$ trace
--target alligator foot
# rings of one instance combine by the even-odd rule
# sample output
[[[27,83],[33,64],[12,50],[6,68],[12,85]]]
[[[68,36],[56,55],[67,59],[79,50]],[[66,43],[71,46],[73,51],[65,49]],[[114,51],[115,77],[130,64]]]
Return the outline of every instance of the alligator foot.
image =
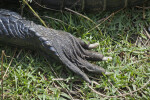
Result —
[[[101,54],[97,53],[99,52],[95,52],[88,50],[91,49],[95,48],[100,44],[96,43],[92,44],[87,44],[80,39],[77,38],[66,32],[59,31],[60,34],[58,34],[62,36],[59,36],[64,38],[60,38],[56,40],[55,38],[55,45],[53,45],[57,52],[59,56],[58,56],[59,58],[67,67],[80,76],[85,80],[90,83],[91,83],[90,79],[87,76],[81,69],[85,69],[90,72],[98,74],[102,74],[110,75],[110,73],[105,71],[105,69],[101,67],[88,62],[87,60],[96,61],[103,61],[112,60],[112,57],[105,57]]]

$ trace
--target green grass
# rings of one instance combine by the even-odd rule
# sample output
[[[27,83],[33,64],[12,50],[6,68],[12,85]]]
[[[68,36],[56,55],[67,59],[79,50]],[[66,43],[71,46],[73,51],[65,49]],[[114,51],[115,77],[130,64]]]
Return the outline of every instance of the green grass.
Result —
[[[100,52],[106,56],[112,56],[114,60],[103,62],[91,62],[103,67],[108,71],[115,73],[110,76],[105,76],[95,75],[88,72],[87,73],[91,80],[95,81],[92,85],[88,84],[75,74],[64,66],[60,64],[54,62],[48,61],[41,55],[37,52],[33,52],[29,50],[20,49],[8,46],[0,45],[0,51],[5,50],[5,54],[3,67],[6,74],[3,81],[4,96],[5,100],[52,100],[81,99],[87,100],[110,99],[137,99],[146,100],[150,99],[150,40],[144,33],[143,29],[150,24],[150,10],[145,10],[145,14],[146,18],[143,19],[143,9],[131,8],[133,9],[126,9],[122,10],[109,18],[109,19],[105,21],[104,20],[113,13],[111,12],[100,12],[95,14],[91,14],[85,13],[82,15],[89,17],[92,21],[88,20],[82,16],[77,15],[69,12],[55,12],[43,10],[36,10],[41,17],[45,22],[47,26],[55,29],[62,30],[69,32],[73,35],[91,43],[99,42],[99,47],[93,50]],[[41,24],[39,20],[30,13],[26,10],[24,11],[28,12],[25,16],[29,19],[37,23]],[[45,15],[56,19],[55,20],[50,18],[45,17]],[[99,24],[98,28],[93,28]],[[0,95],[2,89],[0,86]],[[7,68],[8,68],[8,72],[6,73]],[[113,98],[110,96],[114,96]]]

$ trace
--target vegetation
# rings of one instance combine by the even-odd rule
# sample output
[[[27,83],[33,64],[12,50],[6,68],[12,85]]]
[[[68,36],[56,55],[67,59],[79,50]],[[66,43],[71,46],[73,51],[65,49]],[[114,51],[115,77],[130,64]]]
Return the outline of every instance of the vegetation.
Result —
[[[105,62],[91,62],[103,67],[110,72],[114,72],[114,74],[107,76],[103,75],[101,76],[86,72],[87,74],[93,82],[92,84],[88,84],[75,74],[63,65],[52,62],[38,53],[29,50],[7,46],[0,44],[0,51],[4,50],[3,56],[4,62],[1,58],[1,70],[3,67],[3,73],[0,72],[1,78],[3,75],[3,87],[1,83],[0,92],[1,96],[3,88],[3,95],[5,100],[52,100],[81,99],[86,100],[109,99],[139,99],[143,100],[146,99],[150,99],[150,35],[146,29],[150,22],[150,9],[144,9],[137,7],[133,8],[120,10],[116,12],[102,12],[90,14],[86,13],[79,14],[70,10],[62,12],[55,12],[43,9],[35,9],[39,16],[43,19],[47,26],[55,29],[67,31],[73,35],[91,43],[97,42],[100,44],[98,48],[94,49],[94,50],[107,56],[112,56],[114,60]],[[23,15],[28,19],[32,20],[37,23],[41,24],[40,22],[26,7]],[[2,82],[2,78],[0,81]]]

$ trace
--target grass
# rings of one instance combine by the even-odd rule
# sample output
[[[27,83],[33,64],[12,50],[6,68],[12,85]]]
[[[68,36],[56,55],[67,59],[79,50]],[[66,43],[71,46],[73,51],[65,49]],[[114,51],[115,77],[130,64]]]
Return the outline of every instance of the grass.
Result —
[[[145,19],[143,19],[143,9],[135,8],[125,9],[113,14],[113,12],[101,12],[94,14],[83,13],[83,16],[74,13],[68,12],[55,12],[43,10],[36,10],[41,18],[44,20],[47,26],[55,29],[62,30],[69,32],[73,35],[82,39],[87,42],[88,40],[92,43],[98,42],[100,44],[98,48],[93,50],[100,52],[106,56],[112,56],[114,60],[105,62],[91,62],[103,67],[107,70],[115,73],[110,76],[105,76],[96,75],[86,72],[90,79],[94,81],[91,85],[87,83],[81,79],[76,75],[66,68],[65,66],[49,61],[37,52],[35,52],[28,50],[6,46],[0,44],[0,51],[5,50],[5,54],[4,58],[3,67],[5,76],[3,80],[3,95],[5,100],[53,100],[80,99],[87,100],[110,99],[139,99],[143,100],[146,99],[150,99],[150,40],[145,33],[144,28],[148,26],[150,22],[150,9],[145,10]],[[26,10],[27,14],[23,13],[28,19],[32,20],[37,23],[41,24],[39,20],[31,13]],[[2,87],[0,87],[0,94],[2,94]],[[2,77],[2,72],[0,74]],[[85,18],[85,16],[89,18]]]

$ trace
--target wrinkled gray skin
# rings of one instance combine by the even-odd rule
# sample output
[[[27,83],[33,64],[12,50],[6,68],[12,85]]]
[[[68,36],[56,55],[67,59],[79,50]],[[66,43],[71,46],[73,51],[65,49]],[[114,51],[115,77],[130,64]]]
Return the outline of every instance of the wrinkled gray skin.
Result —
[[[147,1],[150,1],[148,0],[26,0],[28,1],[32,1],[31,4],[35,4],[39,3],[38,4],[48,8],[52,10],[64,10],[66,8],[75,9],[79,11],[93,12],[97,12],[107,10],[115,10],[130,6],[130,7],[141,4]],[[15,5],[17,4],[19,0],[4,0],[0,0],[0,3],[6,3],[6,4],[10,3],[10,4],[14,3]],[[39,5],[36,5],[33,7],[37,6]],[[23,0],[20,0],[21,1]]]
[[[1,9],[0,12],[0,40],[1,44],[3,42],[9,44],[18,46],[31,48],[37,50],[41,50],[45,52],[49,57],[54,58],[61,61],[64,64],[71,70],[80,76],[85,80],[90,83],[92,82],[90,80],[85,73],[81,71],[81,69],[85,69],[91,72],[99,74],[102,73],[107,74],[107,72],[102,68],[96,65],[91,64],[86,60],[98,61],[111,59],[111,57],[105,57],[97,52],[93,52],[86,49],[91,49],[96,47],[98,45],[96,44],[85,44],[82,40],[78,39],[70,34],[66,32],[56,30],[49,28],[44,27],[40,25],[35,24],[34,22],[23,19],[20,15],[14,12],[7,10]]]

